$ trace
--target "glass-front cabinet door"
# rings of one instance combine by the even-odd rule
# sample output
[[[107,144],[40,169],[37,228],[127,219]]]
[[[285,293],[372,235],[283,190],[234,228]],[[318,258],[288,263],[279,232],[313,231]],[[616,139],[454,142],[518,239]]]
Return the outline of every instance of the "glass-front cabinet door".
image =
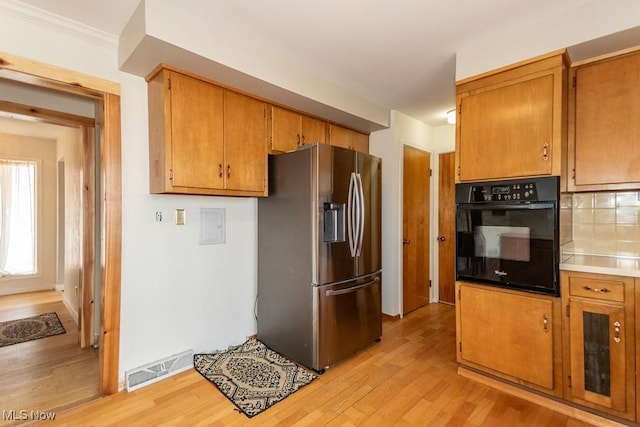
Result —
[[[625,341],[626,327],[624,306],[618,305],[573,299],[570,303],[570,326],[571,330],[570,347],[571,369],[571,392],[573,397],[608,408],[623,412],[627,411],[626,404],[626,370]]]

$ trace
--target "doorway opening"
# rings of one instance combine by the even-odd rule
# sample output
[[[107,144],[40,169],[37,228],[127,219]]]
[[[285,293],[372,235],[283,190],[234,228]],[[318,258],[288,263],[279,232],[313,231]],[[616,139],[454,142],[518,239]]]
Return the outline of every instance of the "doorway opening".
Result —
[[[99,276],[101,287],[100,295],[92,295],[92,299],[103,301],[100,318],[98,362],[99,390],[100,394],[111,394],[118,391],[118,376],[121,268],[121,183],[120,100],[118,84],[69,70],[0,52],[0,77],[8,81],[25,83],[64,94],[71,94],[92,100],[95,104],[95,120],[79,126],[85,129],[83,141],[90,141],[86,147],[95,147],[95,151],[91,150],[91,156],[83,156],[83,164],[92,163],[95,176],[101,177],[98,190],[93,190],[94,211],[88,215],[95,220],[83,222],[83,238],[88,235],[84,228],[88,223],[101,238],[83,246],[91,249],[89,254],[83,253],[83,283],[89,277]],[[41,122],[77,126],[78,117],[60,111],[7,101],[3,99],[0,103],[0,111],[10,114],[19,115]],[[88,159],[100,158],[97,168],[95,162]],[[99,256],[95,255],[97,245],[100,249]],[[94,121],[97,133],[92,129]],[[88,263],[92,265],[88,268],[84,268]],[[92,317],[79,315],[85,318]]]

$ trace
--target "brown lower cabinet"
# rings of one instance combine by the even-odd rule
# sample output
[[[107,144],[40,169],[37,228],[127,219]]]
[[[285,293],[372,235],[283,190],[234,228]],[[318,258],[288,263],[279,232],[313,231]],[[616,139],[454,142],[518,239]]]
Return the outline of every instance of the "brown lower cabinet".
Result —
[[[561,271],[561,297],[547,296],[467,282],[456,282],[456,312],[457,360],[460,365],[559,399],[605,416],[609,414],[622,419],[637,421],[636,406],[640,404],[636,381],[636,371],[640,370],[640,360],[636,361],[637,344],[635,335],[640,325],[636,323],[635,307],[640,298],[636,293],[637,278],[568,271]]]
[[[562,393],[561,334],[561,310],[559,298],[515,291],[464,282],[456,282],[457,360],[461,364],[528,387],[535,390],[560,397]]]
[[[561,274],[561,292],[566,321],[563,326],[565,386],[564,398],[573,402],[630,420],[636,420],[635,337],[635,280],[629,277],[604,275],[588,273],[564,271]]]

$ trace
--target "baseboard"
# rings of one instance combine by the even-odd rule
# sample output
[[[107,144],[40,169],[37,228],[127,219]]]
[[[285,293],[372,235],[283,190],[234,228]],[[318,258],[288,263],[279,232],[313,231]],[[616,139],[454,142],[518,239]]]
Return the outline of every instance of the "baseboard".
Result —
[[[389,320],[393,321],[400,320],[401,318],[400,314],[394,315],[389,315],[384,313],[382,314],[383,320]]]
[[[605,417],[598,415],[549,397],[522,388],[479,373],[462,366],[458,366],[458,374],[464,377],[483,384],[498,390],[549,409],[568,416],[593,425],[605,427],[623,427],[627,425]]]
[[[60,291],[58,292],[64,291],[65,286],[62,284],[57,284],[54,286],[54,290],[56,291]]]
[[[65,297],[65,295],[63,295],[62,300],[63,303],[71,315],[77,325],[79,323],[79,319],[77,309],[77,307],[73,307]]]

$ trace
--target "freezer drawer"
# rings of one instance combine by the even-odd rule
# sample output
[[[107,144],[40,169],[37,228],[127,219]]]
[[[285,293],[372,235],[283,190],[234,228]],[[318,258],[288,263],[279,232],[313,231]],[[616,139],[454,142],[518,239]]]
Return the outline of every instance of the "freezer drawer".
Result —
[[[382,336],[381,288],[380,275],[373,275],[362,279],[356,280],[337,285],[319,286],[315,288],[315,297],[317,312],[317,331],[318,343],[316,364],[313,368],[318,370],[329,366],[366,347]]]

